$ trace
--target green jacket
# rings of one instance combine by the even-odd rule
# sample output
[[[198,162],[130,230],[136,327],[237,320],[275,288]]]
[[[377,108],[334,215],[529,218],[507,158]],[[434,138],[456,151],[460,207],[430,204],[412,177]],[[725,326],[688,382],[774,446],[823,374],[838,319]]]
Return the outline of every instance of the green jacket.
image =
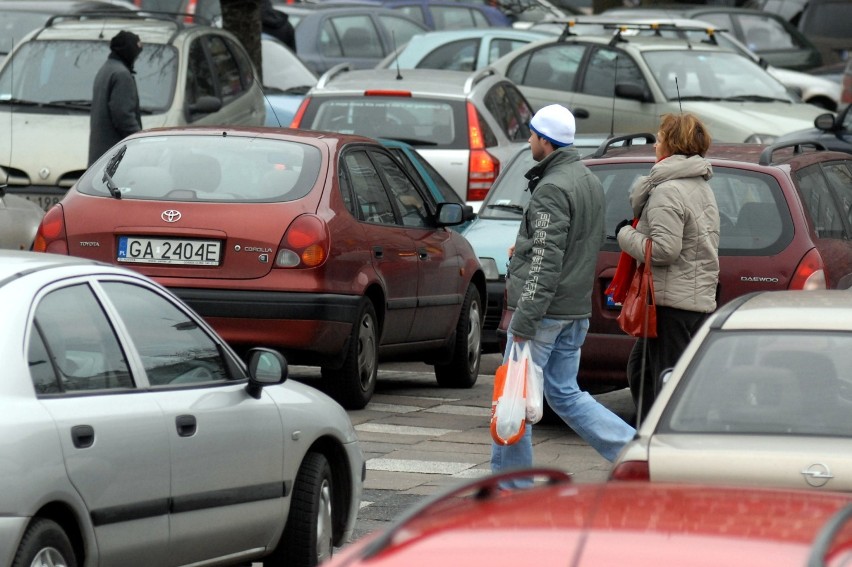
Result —
[[[531,340],[542,318],[565,319],[586,319],[591,317],[591,298],[598,252],[605,235],[604,222],[605,198],[600,181],[581,161],[578,153],[573,147],[559,148],[527,172],[531,197],[516,239],[514,253],[510,261],[507,287],[509,307],[516,309],[511,324],[512,335]]]

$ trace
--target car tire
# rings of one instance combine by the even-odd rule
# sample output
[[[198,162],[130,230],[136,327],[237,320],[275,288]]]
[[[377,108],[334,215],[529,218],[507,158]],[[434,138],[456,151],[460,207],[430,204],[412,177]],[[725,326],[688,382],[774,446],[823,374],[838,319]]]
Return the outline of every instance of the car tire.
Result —
[[[264,559],[263,567],[313,567],[331,558],[333,554],[333,484],[331,468],[325,456],[315,452],[308,452],[301,466],[294,484],[290,507],[286,525],[279,545],[274,554]]]
[[[30,567],[34,565],[54,565],[58,567],[76,567],[78,563],[69,539],[62,528],[54,521],[43,518],[35,518],[25,532],[11,567]]]
[[[340,369],[322,368],[323,389],[346,409],[362,409],[368,404],[375,390],[378,370],[378,345],[379,331],[374,307],[369,299],[364,298],[350,338],[344,362]]]
[[[481,298],[476,287],[470,283],[460,312],[459,319],[456,326],[452,357],[448,364],[436,364],[434,368],[437,381],[440,386],[452,388],[470,388],[477,382],[481,359],[483,314]]]

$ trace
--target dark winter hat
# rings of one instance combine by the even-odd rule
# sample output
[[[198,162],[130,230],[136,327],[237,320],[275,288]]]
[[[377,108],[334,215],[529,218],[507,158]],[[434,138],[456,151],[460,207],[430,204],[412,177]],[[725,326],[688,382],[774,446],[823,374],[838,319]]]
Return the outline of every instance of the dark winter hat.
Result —
[[[125,30],[121,30],[110,40],[110,50],[114,53],[123,61],[128,65],[132,65],[135,60],[141,52],[141,40],[139,36],[134,33]]]

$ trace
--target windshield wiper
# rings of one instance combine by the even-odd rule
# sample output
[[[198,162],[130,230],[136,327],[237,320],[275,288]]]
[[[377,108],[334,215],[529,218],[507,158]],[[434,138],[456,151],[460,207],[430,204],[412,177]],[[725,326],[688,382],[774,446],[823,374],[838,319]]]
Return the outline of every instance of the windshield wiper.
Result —
[[[38,106],[42,104],[42,103],[24,99],[12,98],[0,98],[0,104],[16,105],[25,106]]]
[[[722,100],[718,97],[712,97],[701,95],[692,95],[690,96],[684,96],[680,97],[680,101],[715,101]],[[678,100],[676,98],[669,100]]]
[[[787,99],[768,96],[752,94],[753,95],[739,95],[727,97],[720,100],[729,101],[768,102],[780,102],[791,103],[791,101]]]
[[[487,205],[487,208],[494,208],[518,213],[523,215],[524,208],[520,205],[510,203],[506,204],[502,203],[495,204],[491,204]]]
[[[126,152],[126,145],[123,145],[110,159],[105,168],[102,180],[106,184],[111,196],[117,199],[121,199],[122,195],[112,178],[116,171]]]
[[[63,108],[71,108],[85,110],[90,109],[92,104],[91,100],[81,99],[76,100],[61,100],[46,102],[43,106]]]

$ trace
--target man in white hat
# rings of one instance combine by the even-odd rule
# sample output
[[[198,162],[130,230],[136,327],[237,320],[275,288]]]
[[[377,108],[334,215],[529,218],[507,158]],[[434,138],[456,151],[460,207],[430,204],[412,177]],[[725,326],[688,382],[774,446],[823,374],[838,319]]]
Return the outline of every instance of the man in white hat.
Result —
[[[538,163],[527,172],[528,186],[531,195],[510,256],[507,285],[509,307],[515,310],[508,330],[509,350],[513,342],[528,341],[533,359],[543,370],[545,397],[550,407],[579,435],[608,460],[613,461],[625,443],[633,437],[636,430],[577,386],[581,347],[588,331],[597,256],[605,235],[604,222],[605,198],[600,181],[581,161],[579,153],[574,149],[575,119],[567,108],[555,104],[541,108],[531,120],[529,142],[533,157]],[[527,424],[524,436],[512,445],[492,444],[492,472],[532,466],[532,425]],[[529,485],[531,480],[508,482],[507,487]]]

